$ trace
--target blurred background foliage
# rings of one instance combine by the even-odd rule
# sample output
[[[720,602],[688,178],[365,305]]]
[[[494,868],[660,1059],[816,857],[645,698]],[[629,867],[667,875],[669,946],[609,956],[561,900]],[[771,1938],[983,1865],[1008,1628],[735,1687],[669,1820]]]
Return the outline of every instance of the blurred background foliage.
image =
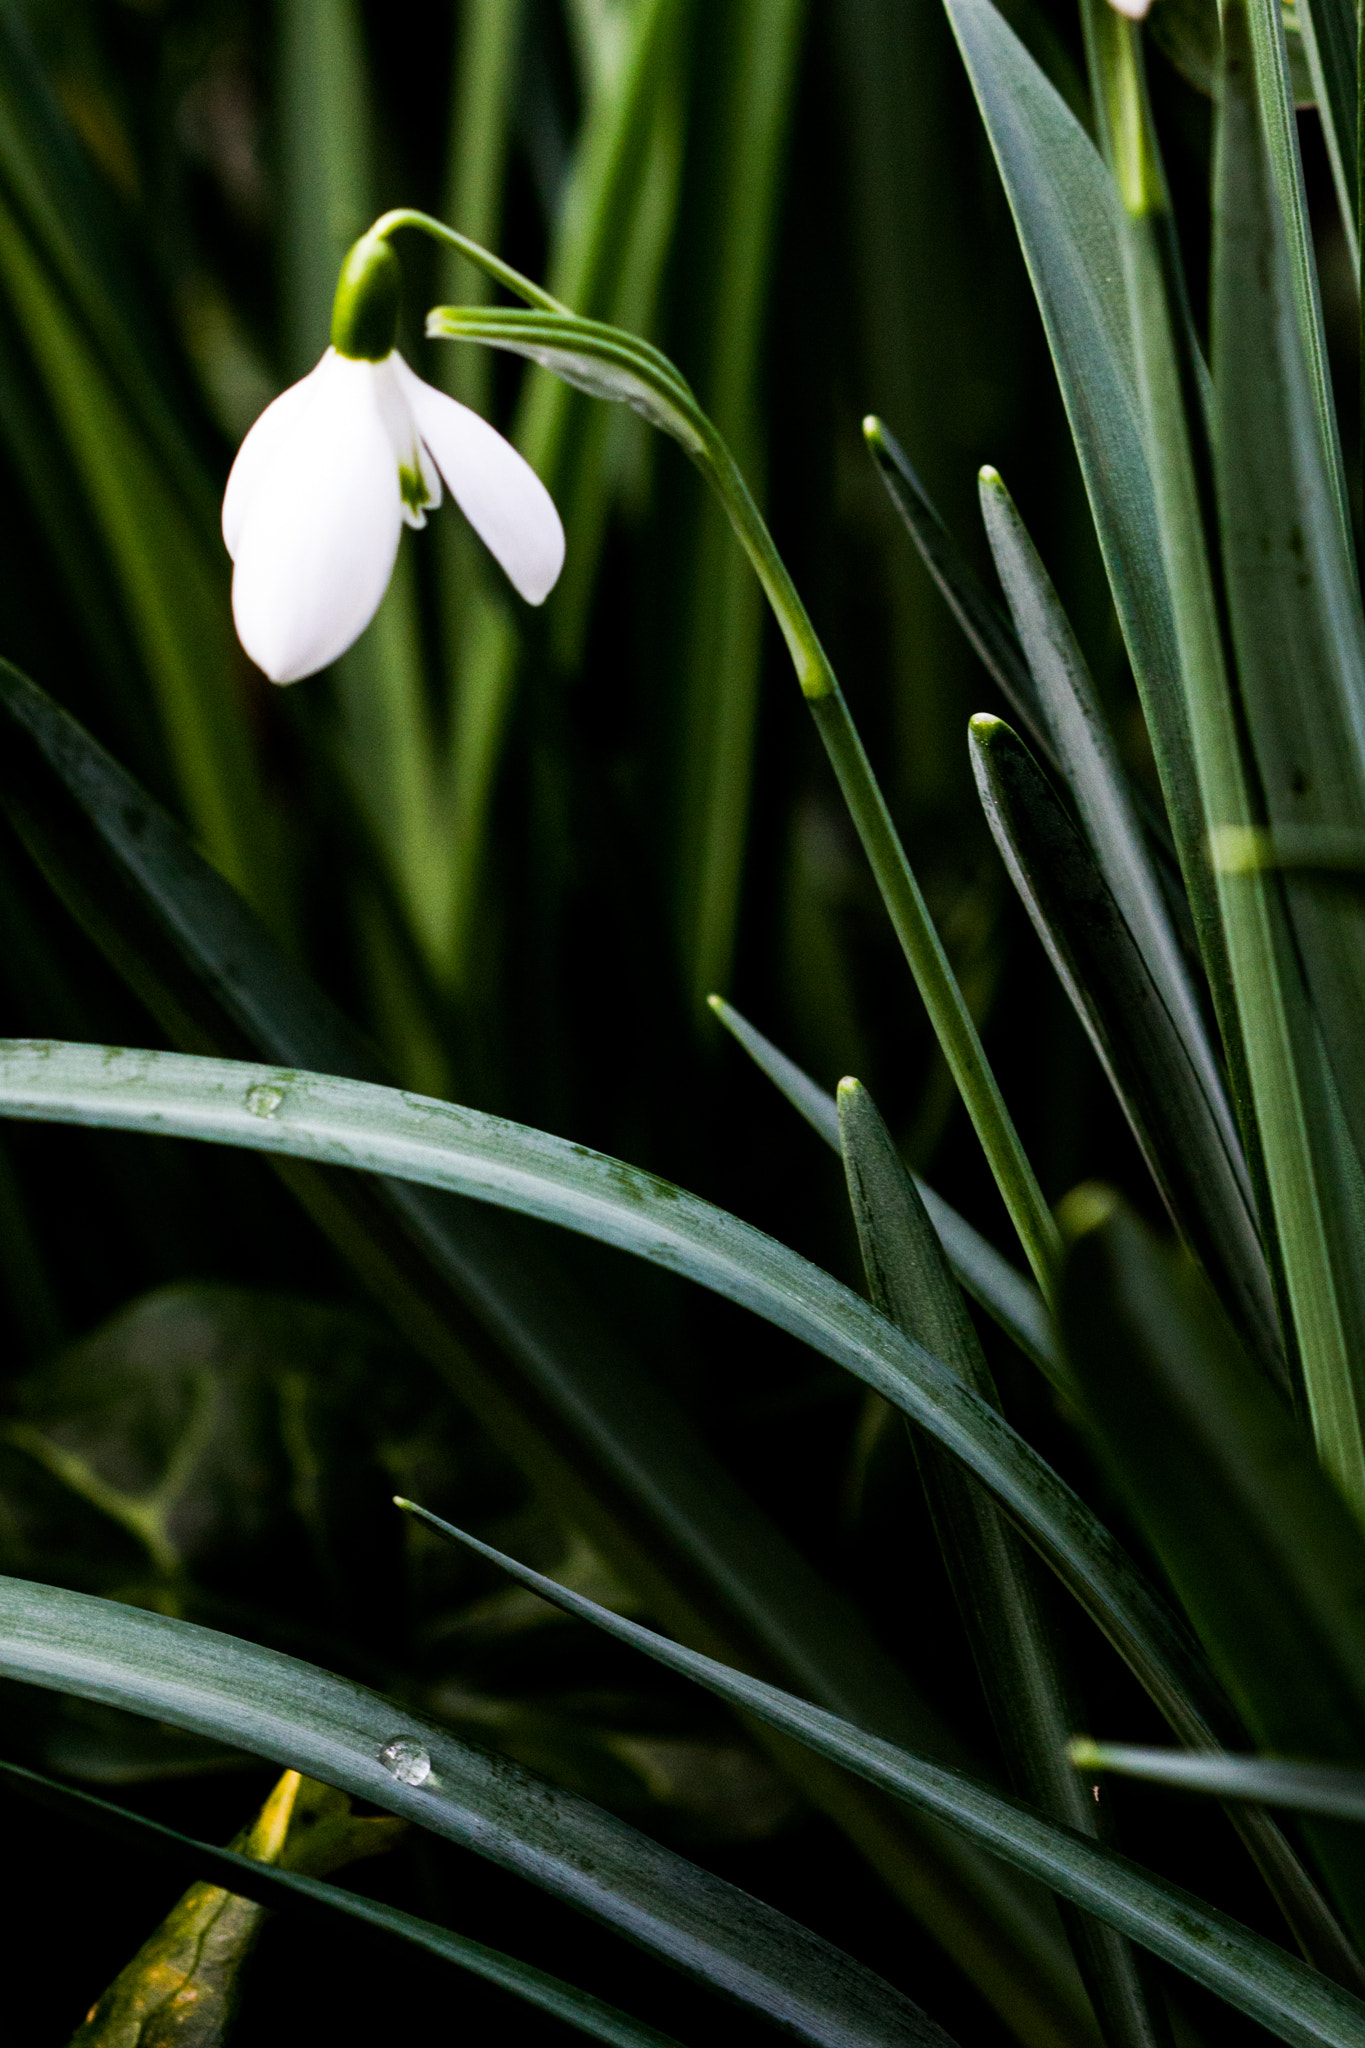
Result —
[[[901,529],[861,442],[860,416],[880,413],[984,576],[974,474],[990,460],[1008,481],[1077,626],[1135,776],[1152,773],[1042,335],[994,168],[938,0],[459,0],[423,11],[319,0],[5,0],[0,15],[0,644],[171,809],[410,1087],[476,1104],[654,1168],[752,1220],[859,1284],[839,1167],[722,1035],[703,999],[720,989],[828,1087],[850,1070],[872,1085],[910,1163],[1006,1247],[1000,1210],[751,578],[714,506],[671,445],[512,359],[419,339],[425,306],[485,289],[459,261],[407,243],[405,346],[415,366],[511,432],[553,489],[569,533],[566,575],[542,614],[520,607],[450,509],[405,545],[380,618],[330,674],[280,693],[237,650],[216,507],[235,445],[264,402],[317,359],[341,252],[382,207],[422,206],[497,249],[580,311],[637,329],[671,353],[738,454],[833,658],[1049,1199],[1098,1167],[1152,1208],[1133,1145],[995,859],[968,776],[966,717],[1001,705]],[[0,1567],[210,1621],[378,1684],[689,1848],[863,1955],[972,2043],[1004,2037],[984,1999],[723,1711],[394,1521],[395,1487],[623,1610],[639,1597],[529,1483],[514,1457],[391,1331],[353,1273],[258,1161],[147,1138],[12,1126],[0,1142],[0,1308],[6,1343],[0,1450]],[[859,1607],[944,1715],[987,1755],[992,1743],[898,1424],[765,1326],[582,1247],[575,1259],[723,1464]],[[65,2038],[175,1895],[152,1867],[17,1808],[6,1816],[34,1878],[11,1918],[41,1993],[42,2039]],[[226,1838],[260,1801],[263,1774],[204,1744],[97,1708],[11,1688],[0,1703],[10,1749]],[[592,1981],[680,2033],[709,2006],[644,1960],[626,1999],[620,1945],[441,1845],[411,1839],[356,1880]],[[5,1032],[152,1045],[164,1040],[7,831],[0,843],[0,988]],[[390,2013],[388,1974],[331,1934],[292,1927],[261,1947],[250,2028],[260,2043]],[[1187,0],[1156,0],[1185,73],[1158,61],[1153,84],[1177,195],[1207,190],[1209,120]],[[1356,389],[1348,266],[1316,126],[1303,129],[1340,392]],[[1009,0],[1006,17],[1087,122],[1079,23],[1066,0]],[[1204,1816],[1176,1871],[1263,1925],[1265,1914],[1217,1821]],[[1080,1455],[1039,1389],[988,1336],[1001,1384],[1041,1446],[1074,1475]],[[414,1963],[403,2017],[448,2010],[446,1985]],[[1151,1718],[1115,1665],[1094,1663],[1136,1730]],[[495,1994],[470,1988],[462,2024],[499,2023]],[[1188,256],[1197,308],[1207,295],[1197,205]],[[1138,1815],[1132,1847],[1172,1863]]]

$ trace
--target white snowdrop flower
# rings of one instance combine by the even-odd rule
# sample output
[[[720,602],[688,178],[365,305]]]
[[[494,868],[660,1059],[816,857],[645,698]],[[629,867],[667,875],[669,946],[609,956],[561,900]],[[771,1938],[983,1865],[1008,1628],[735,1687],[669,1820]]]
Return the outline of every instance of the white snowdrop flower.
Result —
[[[286,685],[326,667],[354,643],[378,609],[391,575],[403,526],[421,527],[442,496],[442,481],[523,598],[537,606],[548,596],[560,573],[566,543],[551,495],[519,453],[480,416],[418,378],[392,344],[397,312],[398,261],[386,244],[361,242],[344,265],[333,322],[333,342],[313,371],[267,406],[242,443],[228,481],[222,512],[223,537],[233,562],[232,608],[241,645],[272,681]]]
[[[1134,21],[1141,21],[1147,16],[1152,0],[1110,0],[1110,4],[1119,13]]]

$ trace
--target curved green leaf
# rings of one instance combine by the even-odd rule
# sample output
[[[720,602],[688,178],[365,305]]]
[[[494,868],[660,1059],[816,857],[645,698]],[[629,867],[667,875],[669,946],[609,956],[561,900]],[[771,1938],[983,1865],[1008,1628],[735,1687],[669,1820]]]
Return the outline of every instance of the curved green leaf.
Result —
[[[280,1157],[281,1174],[388,1314],[556,1504],[679,1636],[808,1690],[818,1699],[953,1763],[971,1762],[955,1732],[895,1667],[850,1604],[825,1583],[707,1447],[690,1419],[655,1378],[644,1379],[626,1328],[599,1291],[590,1293],[554,1244],[510,1215],[399,1180],[375,1182]],[[0,802],[57,892],[179,1045],[197,1051],[250,1054],[369,1079],[380,1078],[372,1052],[146,793],[34,684],[0,661]],[[796,1749],[781,1759],[993,2001],[1043,2041],[1088,2036],[1082,1993],[1046,1899],[968,1844]]]
[[[867,1970],[778,1912],[655,1843],[585,1800],[535,1778],[509,1760],[466,1746],[446,1730],[359,1686],[274,1651],[160,1614],[29,1582],[0,1578],[0,1673],[26,1683],[114,1704],[229,1743],[333,1785],[471,1849],[611,1927],[674,1966],[822,2048],[945,2040],[918,2008]],[[398,1774],[380,1759],[395,1743],[404,1745]]]
[[[1284,2040],[1309,2048],[1328,2042],[1358,2048],[1365,2028],[1365,2003],[1198,1898],[1099,1844],[1042,1819],[1037,1813],[951,1771],[939,1768],[775,1688],[731,1671],[577,1595],[408,1501],[398,1502],[428,1525],[489,1560],[542,1597],[817,1748],[911,1803],[923,1804],[1210,1988]]]
[[[233,1849],[199,1842],[157,1821],[0,1758],[0,1780],[8,1789],[76,1822],[103,1832],[188,1874],[208,1878],[235,1895],[275,1909],[302,1911],[325,1917],[339,1914],[355,1925],[455,1964],[612,2048],[678,2048],[670,2038],[600,2000],[524,1962],[389,1905],[317,1878],[264,1864]]]
[[[578,1145],[465,1108],[366,1084],[283,1069],[121,1048],[0,1040],[0,1114],[162,1133],[340,1164],[461,1192],[559,1224],[684,1274],[802,1339],[870,1386],[937,1437],[998,1495],[1124,1654],[1182,1733],[1207,1742],[1210,1717],[1225,1712],[1181,1626],[1090,1511],[1000,1416],[939,1363],[841,1284],[764,1234],[654,1176]]]

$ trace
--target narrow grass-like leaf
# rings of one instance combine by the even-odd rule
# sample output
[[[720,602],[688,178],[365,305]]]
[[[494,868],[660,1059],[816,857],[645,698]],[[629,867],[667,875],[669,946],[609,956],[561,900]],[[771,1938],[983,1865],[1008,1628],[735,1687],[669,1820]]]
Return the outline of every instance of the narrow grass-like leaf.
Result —
[[[1365,627],[1318,434],[1271,158],[1262,131],[1268,58],[1242,0],[1225,17],[1215,200],[1213,335],[1218,410],[1217,471],[1227,595],[1248,728],[1272,825],[1360,829],[1365,823]],[[1348,1264],[1361,1221],[1348,1186],[1320,1167],[1311,1178],[1299,1171],[1304,1209],[1296,1219],[1277,1190],[1276,1211],[1300,1329],[1308,1401],[1322,1456],[1359,1507],[1365,1506],[1365,1433],[1353,1354],[1362,1343]],[[1365,909],[1347,893],[1293,877],[1260,885],[1285,900],[1351,1138],[1358,1154],[1365,1140],[1365,1093],[1358,1058]],[[1300,1101],[1260,1115],[1268,1162],[1324,1144],[1303,1077]],[[1209,789],[1210,826],[1257,823]],[[1248,1053],[1254,1056],[1253,1033],[1265,1031],[1247,1016]],[[1300,1070],[1311,1056],[1298,1025]],[[1233,890],[1255,889],[1258,876],[1233,881]],[[1296,970],[1287,962],[1280,977],[1287,987]]]
[[[1095,1518],[999,1415],[929,1354],[835,1280],[760,1232],[648,1173],[559,1139],[468,1109],[380,1087],[282,1068],[122,1048],[0,1040],[0,1115],[156,1132],[340,1164],[464,1193],[556,1223],[679,1272],[760,1314],[840,1364],[940,1439],[998,1494],[1176,1715],[1220,1712],[1188,1637]]]
[[[803,1740],[910,1801],[924,1804],[1168,1961],[1257,2019],[1280,2038],[1310,2048],[1327,2041],[1358,2048],[1365,2022],[1365,2003],[1222,1913],[1100,1844],[1043,1820],[1034,1811],[953,1773],[939,1769],[777,1689],[739,1675],[573,1593],[410,1502],[398,1503],[428,1525],[491,1561],[542,1597]]]
[[[1048,1817],[1088,1837],[1098,1838],[1098,1815],[1090,1790],[1065,1763],[1065,1744],[1076,1715],[1039,1600],[1038,1561],[991,1495],[931,1437],[912,1430],[912,1440],[930,1512],[988,1706],[1015,1788]],[[858,1081],[842,1081],[837,1105],[845,1170],[870,1298],[899,1329],[931,1351],[989,1404],[1000,1405],[988,1365],[924,1205],[870,1096]],[[1154,1996],[1130,1947],[1114,1930],[1074,1911],[1066,1915],[1068,1934],[1106,2038],[1116,2048],[1170,2040],[1159,1992]]]
[[[1221,420],[1218,461],[1228,599],[1249,727],[1273,834],[1348,840],[1365,829],[1365,628],[1353,564],[1341,538],[1314,418],[1309,377],[1294,308],[1271,174],[1244,76],[1236,75],[1225,114],[1214,325]],[[1353,894],[1291,871],[1286,884],[1288,908],[1345,1113],[1358,1153],[1365,1144],[1365,1092],[1358,1061],[1359,1020],[1365,995],[1365,908]]]
[[[1298,0],[1294,11],[1332,165],[1343,229],[1357,277],[1360,269],[1358,153],[1358,20],[1352,0]],[[1294,82],[1295,51],[1289,43],[1290,87],[1296,104],[1301,99]]]
[[[878,1646],[854,1609],[821,1579],[706,1446],[689,1418],[654,1379],[643,1379],[630,1334],[547,1241],[493,1211],[398,1181],[375,1183],[280,1159],[289,1185],[399,1327],[555,1503],[677,1634],[746,1667],[777,1673],[833,1707],[953,1762],[968,1762],[958,1738]],[[374,1056],[146,793],[31,683],[0,662],[0,702],[8,735],[0,756],[0,800],[62,899],[178,1043],[195,1051],[262,1052],[277,1059],[377,1079]],[[1034,2042],[1086,2040],[1083,1997],[1060,1932],[1010,1872],[936,1824],[910,1815],[807,1753],[792,1749],[780,1759],[814,1801],[833,1815],[989,1998]]]
[[[1180,1736],[1195,1746],[1218,1746],[1233,1726],[1226,1703],[1185,1630],[1088,1508],[994,1410],[848,1290],[774,1241],[649,1174],[549,1136],[441,1103],[292,1070],[113,1048],[0,1040],[0,1113],[193,1137],[336,1163],[464,1192],[579,1230],[699,1281],[813,1345],[938,1438],[992,1489],[1131,1666]],[[1322,1910],[1315,1891],[1279,1832],[1253,1816],[1243,1828],[1296,1929],[1309,1941]],[[601,1504],[579,1493],[585,1528],[597,1528]],[[642,1558],[634,1567],[638,1584],[659,1587],[658,1571]],[[346,1234],[365,1270],[367,1244]],[[666,1581],[659,1589],[668,1603],[677,1597]]]
[[[1273,198],[1290,296],[1297,319],[1313,429],[1342,548],[1350,552],[1352,531],[1324,329],[1317,259],[1309,213],[1289,68],[1283,9],[1278,0],[1246,0],[1245,13],[1253,62],[1236,80],[1243,89],[1250,87],[1260,110],[1260,128],[1273,185]],[[1339,36],[1332,52],[1333,67],[1338,73],[1344,53]],[[1325,124],[1335,127],[1331,104],[1322,109]],[[1317,44],[1319,57],[1327,54],[1327,45]],[[1354,237],[1347,226],[1348,247]]]
[[[1060,1390],[1065,1379],[1047,1311],[1037,1290],[965,1218],[917,1175],[913,1181],[959,1283]],[[725,1000],[713,995],[708,1002],[715,1015],[759,1067],[834,1151],[841,1151],[837,1102]]]
[[[1044,735],[1045,751],[1058,765],[1099,866],[1182,1035],[1231,1158],[1238,1163],[1249,1203],[1250,1189],[1236,1127],[1190,977],[1144,837],[1133,795],[1083,654],[1047,572],[999,474],[985,467],[979,477],[981,511],[995,562],[1035,684],[1038,722]]]
[[[233,646],[218,544],[186,517],[182,495],[115,386],[101,352],[73,315],[47,265],[0,191],[0,282],[62,435],[110,563],[129,632],[153,689],[168,752],[190,815],[216,864],[259,906],[269,911],[279,901],[278,872],[270,857],[272,830],[253,761],[244,712],[240,659]]]
[[[1052,758],[1052,739],[1045,725],[1030,664],[1017,633],[995,603],[934,506],[903,450],[881,420],[870,416],[863,421],[864,438],[888,492],[922,558],[979,659],[1038,745]]]
[[[199,1842],[155,1820],[5,1760],[0,1760],[0,1785],[80,1825],[112,1836],[136,1851],[158,1857],[184,1873],[207,1878],[240,1897],[277,1910],[303,1912],[328,1920],[340,1914],[354,1929],[368,1931],[447,1961],[613,2048],[677,2048],[672,2038],[529,1964],[394,1907],[317,1878],[266,1865],[235,1850]]]
[[[1003,722],[980,714],[970,722],[972,758],[984,810],[1003,859],[1063,985],[1103,1064],[1173,1219],[1211,1277],[1264,1369],[1288,1387],[1271,1280],[1263,1256],[1236,1139],[1217,1117],[1182,1026],[1088,846],[1023,744]]]
[[[216,1738],[340,1788],[475,1851],[620,1932],[674,1966],[815,2044],[942,2041],[943,2036],[910,2001],[814,1934],[578,1797],[535,1778],[510,1760],[469,1747],[440,1727],[363,1688],[278,1652],[156,1613],[29,1582],[0,1578],[0,1673],[26,1683],[116,1705]]]
[[[1321,1081],[1321,1053],[1288,945],[1279,898],[1258,874],[1235,877],[1220,869],[1215,875],[1224,976],[1206,946],[1205,958],[1251,1165],[1267,1195],[1257,1206],[1277,1278],[1286,1338],[1308,1383],[1322,1390],[1348,1388],[1346,1303],[1319,1182],[1322,1159],[1314,1151],[1311,1094]],[[1115,103],[1124,143],[1115,160],[1127,225],[1122,247],[1148,444],[1161,455],[1154,467],[1161,535],[1179,640],[1179,661],[1207,828],[1253,824],[1253,793],[1229,673],[1206,524],[1209,507],[1196,457],[1204,429],[1192,417],[1185,340],[1167,298],[1161,246],[1166,193],[1153,148],[1134,25],[1115,15]],[[1238,118],[1246,118],[1246,15],[1231,3],[1224,16],[1225,63],[1241,77]],[[1349,1406],[1341,1414],[1339,1472],[1359,1472]],[[1223,92],[1219,120],[1227,120],[1231,93]]]
[[[1077,1235],[1068,1264],[1061,1322],[1082,1408],[1108,1467],[1154,1547],[1256,1740],[1270,1751],[1352,1763],[1365,1758],[1365,1539],[1288,1407],[1237,1350],[1215,1306],[1188,1267],[1182,1272],[1111,1196],[1073,1197]],[[1314,1828],[1315,1848],[1354,1930],[1365,1926],[1365,1897],[1358,1841]]]
[[[1076,1768],[1089,1772],[1106,1772],[1227,1799],[1244,1800],[1357,1822],[1365,1821],[1365,1770],[1257,1756],[1202,1756],[1186,1752],[1102,1743],[1081,1736],[1072,1740],[1067,1751]]]
[[[1016,223],[1056,369],[1114,600],[1139,691],[1200,943],[1212,977],[1221,949],[1203,839],[1203,821],[1187,714],[1180,690],[1175,628],[1149,464],[1123,280],[1123,222],[1112,179],[1091,140],[989,0],[946,0]]]

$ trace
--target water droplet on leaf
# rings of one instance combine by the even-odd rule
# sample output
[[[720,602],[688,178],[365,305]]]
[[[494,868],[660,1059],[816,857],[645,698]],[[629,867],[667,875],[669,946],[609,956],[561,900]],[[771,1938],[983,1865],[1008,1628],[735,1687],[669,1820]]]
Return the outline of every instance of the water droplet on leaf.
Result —
[[[284,1089],[263,1083],[254,1085],[245,1092],[245,1106],[251,1114],[264,1118],[273,1117],[284,1099]]]
[[[378,1760],[401,1784],[418,1787],[427,1780],[431,1773],[431,1761],[428,1751],[420,1744],[408,1738],[396,1737],[386,1742],[378,1752]]]

